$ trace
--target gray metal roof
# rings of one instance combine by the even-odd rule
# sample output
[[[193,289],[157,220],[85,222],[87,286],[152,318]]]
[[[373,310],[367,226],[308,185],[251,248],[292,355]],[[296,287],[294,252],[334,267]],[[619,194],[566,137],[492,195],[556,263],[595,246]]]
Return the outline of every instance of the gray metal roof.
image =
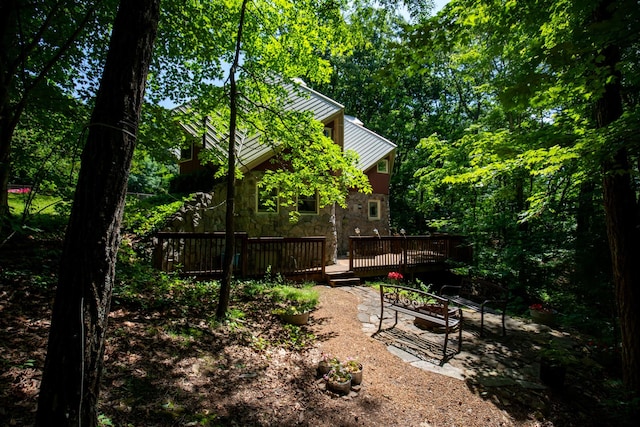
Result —
[[[310,88],[300,79],[295,79],[293,83],[289,83],[284,86],[290,94],[289,99],[285,106],[285,109],[297,111],[312,111],[315,119],[319,121],[324,122],[333,117],[344,110],[344,106],[320,93]]]
[[[359,167],[365,172],[373,166],[381,159],[392,153],[396,145],[366,128],[356,118],[345,115],[344,138],[345,149],[350,149],[356,151],[360,157]],[[315,119],[322,122],[327,123],[337,115],[342,114],[344,106],[308,87],[301,80],[297,80],[284,86],[289,93],[289,99],[285,105],[285,109],[299,111],[312,111]],[[271,146],[261,143],[259,134],[249,136],[238,130],[236,138],[236,150],[239,167],[245,171],[250,170],[270,158],[274,154]],[[221,162],[226,158],[228,130],[215,129],[208,120],[206,132],[205,148],[212,148],[219,153]],[[181,124],[193,136],[202,137],[202,123],[192,123]],[[188,113],[190,107],[183,105],[174,109],[182,114]]]
[[[344,115],[344,150],[350,149],[358,153],[359,157],[359,162],[358,167],[365,172],[377,165],[380,160],[392,154],[397,146],[389,140],[364,127],[362,122],[355,117]]]

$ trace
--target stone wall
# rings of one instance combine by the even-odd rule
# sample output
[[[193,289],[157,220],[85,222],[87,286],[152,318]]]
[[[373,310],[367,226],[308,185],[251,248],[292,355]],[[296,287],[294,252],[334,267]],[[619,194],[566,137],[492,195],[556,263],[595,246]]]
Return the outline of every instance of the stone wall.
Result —
[[[336,220],[338,232],[338,255],[344,255],[348,254],[349,246],[349,236],[356,235],[355,229],[359,228],[361,235],[374,235],[374,229],[377,229],[381,236],[390,235],[390,218],[389,199],[388,195],[382,194],[364,194],[356,192],[351,192],[347,198],[347,209],[338,207],[336,211]],[[368,202],[375,200],[380,201],[380,220],[370,220],[368,217]]]
[[[235,202],[235,229],[239,232],[246,232],[249,237],[290,237],[325,236],[327,240],[326,255],[325,263],[330,264],[336,263],[337,236],[335,222],[335,209],[333,205],[320,209],[319,215],[301,215],[296,223],[289,222],[289,209],[280,208],[280,213],[256,213],[256,175],[249,174],[237,183]],[[196,193],[193,199],[185,204],[169,221],[165,231],[204,232],[225,231],[226,201],[226,189],[224,185],[220,185],[211,193]]]

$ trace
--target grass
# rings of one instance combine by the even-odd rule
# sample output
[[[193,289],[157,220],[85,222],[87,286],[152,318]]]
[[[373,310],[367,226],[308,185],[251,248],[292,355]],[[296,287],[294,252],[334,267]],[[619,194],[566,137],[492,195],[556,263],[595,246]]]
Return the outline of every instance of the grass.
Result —
[[[37,194],[34,198],[29,209],[29,213],[32,215],[59,215],[59,210],[57,206],[64,202],[60,197]],[[22,216],[25,208],[25,203],[29,195],[27,194],[19,194],[9,193],[8,198],[9,206],[13,214],[17,216]]]
[[[28,195],[9,193],[8,198],[9,208],[12,215],[10,222],[13,230],[21,234],[31,234],[39,232],[52,233],[57,236],[64,231],[68,219],[69,205],[59,197],[37,194],[31,204],[26,219],[23,224],[23,218],[25,211],[25,203]]]

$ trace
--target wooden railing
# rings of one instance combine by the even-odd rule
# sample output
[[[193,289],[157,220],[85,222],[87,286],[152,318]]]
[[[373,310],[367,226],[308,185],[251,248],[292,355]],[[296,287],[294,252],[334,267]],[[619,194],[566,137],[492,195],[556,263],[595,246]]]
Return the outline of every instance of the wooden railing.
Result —
[[[249,238],[246,233],[236,233],[233,266],[235,275],[239,277],[252,277],[263,276],[268,270],[275,274],[281,274],[289,277],[294,276],[312,277],[316,275],[323,277],[325,272],[325,237],[309,237],[291,238],[275,237]],[[157,244],[155,248],[154,263],[157,268],[167,272],[178,271],[186,275],[207,276],[221,276],[225,254],[225,232],[188,233],[184,232],[162,232],[157,234]]]
[[[464,245],[463,236],[440,234],[427,236],[350,236],[349,269],[359,276],[369,276],[384,275],[391,271],[410,272],[425,271],[439,269],[448,261],[470,262],[472,257],[471,247]]]

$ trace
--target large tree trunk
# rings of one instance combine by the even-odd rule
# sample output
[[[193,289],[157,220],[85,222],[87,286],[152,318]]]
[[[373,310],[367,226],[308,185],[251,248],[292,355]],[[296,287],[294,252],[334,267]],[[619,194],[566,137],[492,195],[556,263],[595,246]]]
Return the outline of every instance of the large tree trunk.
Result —
[[[622,360],[623,380],[630,389],[640,392],[640,330],[640,270],[637,265],[640,255],[640,225],[636,195],[632,183],[632,173],[627,151],[621,143],[614,141],[619,147],[613,150],[613,154],[603,162],[603,194],[608,238],[611,255],[617,307],[619,315],[622,344]],[[602,52],[604,60],[599,64],[604,76],[612,76],[596,106],[595,115],[598,128],[604,128],[609,126],[622,116],[623,110],[621,92],[621,76],[617,68],[621,57],[619,47],[610,44]],[[596,23],[604,22],[610,18],[611,11],[610,6],[615,2],[611,0],[602,2],[596,12]]]
[[[640,316],[640,293],[638,287],[640,283],[640,276],[637,263],[640,258],[640,236],[635,193],[632,188],[627,155],[624,150],[619,150],[614,159],[604,165],[604,198],[609,245],[611,253],[616,300],[619,318],[622,343],[622,367],[624,383],[631,389],[640,392]],[[628,171],[620,174],[621,170]]]
[[[159,19],[159,0],[122,0],[115,20],[109,51],[89,129],[88,138],[82,157],[82,164],[61,260],[59,280],[53,311],[47,354],[40,391],[36,426],[97,426],[96,408],[99,392],[108,315],[113,284],[117,250],[120,242],[120,228],[129,171],[134,150],[141,105]]]

